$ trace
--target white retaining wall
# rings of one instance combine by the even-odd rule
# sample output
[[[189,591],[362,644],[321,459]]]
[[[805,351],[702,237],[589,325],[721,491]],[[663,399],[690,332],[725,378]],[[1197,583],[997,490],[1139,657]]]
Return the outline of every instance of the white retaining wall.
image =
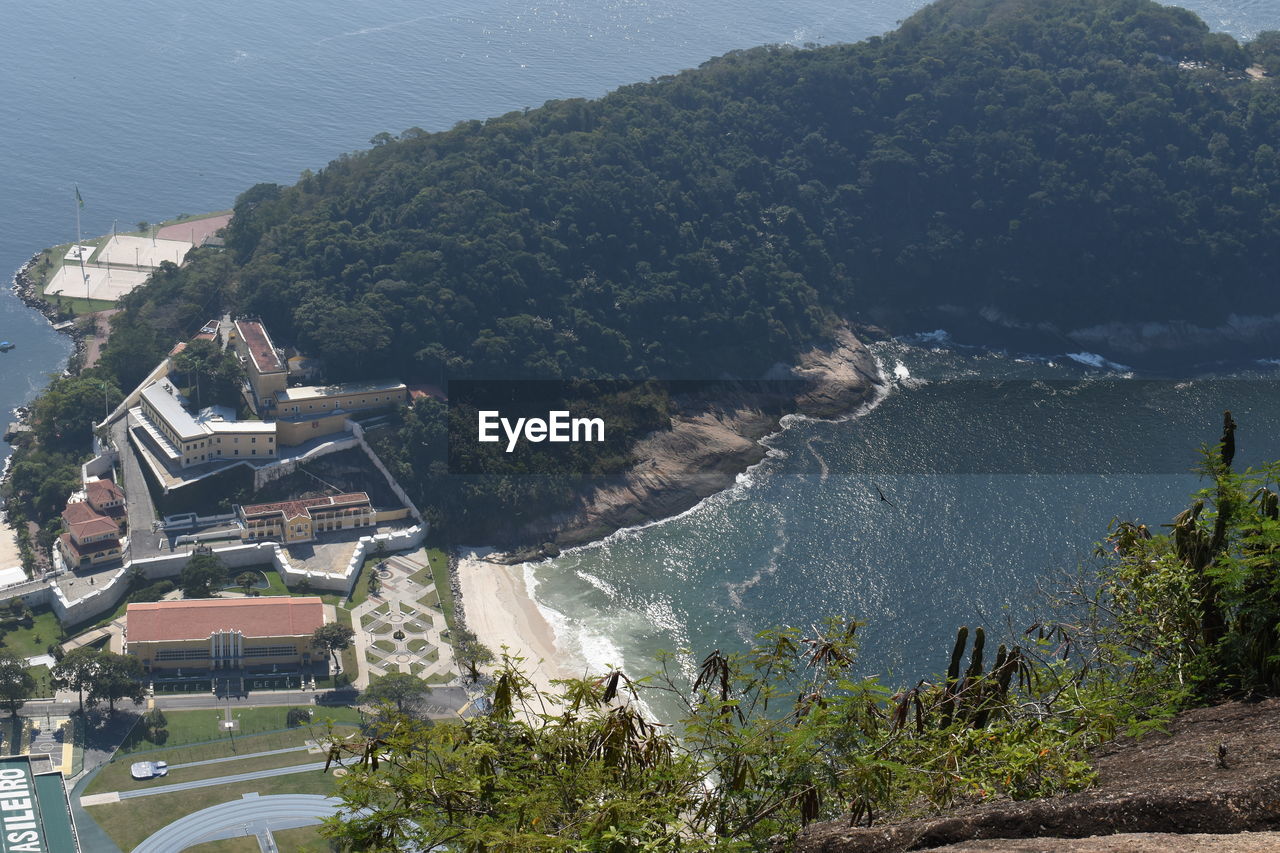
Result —
[[[423,517],[414,503],[385,466],[380,458],[367,442],[364,429],[360,424],[354,421],[347,420],[347,426],[354,436],[368,457],[383,476],[395,494],[409,509],[411,514],[420,526],[424,524]]]
[[[278,461],[262,467],[254,467],[254,489],[259,490],[269,483],[296,471],[299,465],[330,454],[356,447],[358,443],[354,437],[345,437],[326,442],[298,456]]]
[[[379,544],[388,552],[418,548],[426,537],[427,527],[420,524],[403,530],[361,537],[348,563],[341,574],[314,572],[294,567],[284,549],[277,547],[274,562],[282,578],[290,588],[305,581],[311,588],[338,591],[349,596],[366,558],[377,551]]]
[[[346,421],[351,437],[326,443],[299,457],[265,468],[255,469],[255,487],[293,472],[301,462],[357,446],[360,446],[419,524],[403,530],[361,537],[342,574],[314,572],[294,566],[286,551],[274,542],[259,542],[212,549],[229,568],[240,568],[271,562],[287,587],[293,588],[305,582],[310,588],[350,594],[365,560],[381,546],[387,553],[418,548],[426,538],[427,529],[420,512],[365,439],[363,427],[353,421]],[[63,591],[50,581],[34,580],[0,589],[0,603],[21,596],[31,605],[49,604],[63,625],[75,624],[114,608],[128,591],[130,570],[136,567],[148,581],[179,576],[193,553],[193,549],[129,561],[110,575],[97,575],[93,591],[69,601]],[[84,464],[81,478],[108,473],[119,457],[114,451],[107,451]]]
[[[30,581],[0,589],[0,603],[20,596],[32,606],[49,604],[63,625],[75,624],[114,608],[128,591],[130,570],[136,567],[148,581],[178,577],[193,553],[193,548],[155,557],[133,560],[111,573],[96,575],[93,590],[71,601],[59,587],[48,581]],[[305,582],[312,590],[337,592],[349,596],[367,556],[376,552],[380,543],[388,553],[420,547],[428,532],[424,524],[402,530],[361,537],[350,560],[341,574],[314,572],[294,566],[284,549],[272,541],[213,548],[214,553],[232,570],[270,562],[279,573],[286,586],[292,589]]]
[[[116,450],[109,450],[89,460],[82,465],[81,472],[81,484],[87,483],[93,477],[101,478],[111,473],[114,466],[118,461],[119,455]]]

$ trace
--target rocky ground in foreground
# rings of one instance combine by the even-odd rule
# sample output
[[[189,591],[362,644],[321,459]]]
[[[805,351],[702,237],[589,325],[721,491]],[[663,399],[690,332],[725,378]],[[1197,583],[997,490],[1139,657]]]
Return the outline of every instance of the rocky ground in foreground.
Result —
[[[1086,791],[1043,800],[995,803],[963,809],[944,816],[870,828],[851,828],[841,821],[812,826],[792,848],[797,853],[891,853],[924,850],[966,853],[1152,853],[1156,851],[1203,851],[1207,853],[1248,853],[1280,850],[1280,699],[1253,703],[1230,703],[1179,714],[1167,733],[1150,735],[1139,741],[1125,739],[1097,750],[1098,785]]]

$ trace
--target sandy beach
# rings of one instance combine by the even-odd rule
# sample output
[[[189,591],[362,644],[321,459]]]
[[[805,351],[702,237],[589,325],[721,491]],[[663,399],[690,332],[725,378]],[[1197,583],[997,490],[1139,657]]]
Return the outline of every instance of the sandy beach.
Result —
[[[485,561],[477,553],[464,553],[458,562],[458,574],[467,626],[481,642],[497,653],[505,646],[510,654],[525,658],[523,669],[532,682],[544,691],[550,688],[550,680],[582,676],[584,664],[558,646],[554,630],[528,594],[522,567],[501,565]]]
[[[22,566],[21,557],[17,541],[17,535],[0,514],[0,569]]]

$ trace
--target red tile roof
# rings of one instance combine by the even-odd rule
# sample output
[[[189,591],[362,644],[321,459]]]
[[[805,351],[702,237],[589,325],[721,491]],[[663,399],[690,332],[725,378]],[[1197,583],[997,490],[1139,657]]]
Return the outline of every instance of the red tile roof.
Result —
[[[76,502],[68,504],[61,516],[74,538],[78,540],[82,540],[87,537],[109,533],[117,533],[119,529],[115,521],[100,514],[85,502]]]
[[[286,370],[275,349],[263,325],[255,321],[240,320],[235,325],[248,350],[259,374]]]
[[[115,501],[123,501],[125,497],[124,493],[113,480],[98,480],[89,483],[86,487],[89,503],[95,507],[99,507],[108,502]]]
[[[215,631],[238,630],[247,638],[298,636],[310,634],[324,623],[323,602],[319,597],[278,597],[168,601],[128,604],[126,610],[126,638],[128,642],[155,642],[206,639]]]
[[[287,520],[309,514],[311,509],[326,509],[338,507],[368,505],[370,500],[366,492],[357,492],[325,497],[321,497],[274,503],[268,503],[243,506],[242,511],[245,518],[282,514]]]

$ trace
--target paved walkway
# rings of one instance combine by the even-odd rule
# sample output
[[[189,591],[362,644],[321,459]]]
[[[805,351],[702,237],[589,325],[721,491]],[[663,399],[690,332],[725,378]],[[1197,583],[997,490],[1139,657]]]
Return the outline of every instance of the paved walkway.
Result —
[[[260,797],[256,794],[246,794],[242,799],[212,806],[177,820],[152,835],[135,848],[133,853],[172,853],[204,842],[256,834],[261,839],[272,831],[314,825],[335,813],[341,804],[339,799],[314,795],[275,795]]]
[[[160,785],[155,788],[144,788],[140,790],[124,790],[115,794],[117,799],[135,799],[139,797],[153,797],[157,794],[172,794],[184,790],[191,790],[197,788],[213,788],[217,785],[232,785],[257,779],[268,779],[272,776],[288,776],[294,774],[304,774],[313,770],[324,770],[324,761],[316,761],[303,765],[295,765],[291,767],[274,767],[269,770],[257,770],[243,774],[233,774],[229,776],[215,776],[210,779],[197,779],[184,783],[169,785]],[[108,797],[108,794],[93,794],[93,797]],[[81,805],[85,804],[86,797],[81,797]]]
[[[447,628],[442,609],[423,600],[440,600],[432,579],[421,585],[410,577],[430,565],[424,550],[407,554],[391,555],[383,561],[382,590],[351,610],[355,634],[354,641],[359,671],[354,685],[360,689],[367,688],[371,679],[393,672],[411,673],[424,678],[434,675],[456,676],[452,644],[441,635]],[[416,640],[424,641],[428,646],[416,652],[410,650],[409,644]],[[425,653],[432,648],[439,654],[435,661],[425,660]],[[384,641],[394,646],[393,650],[376,647],[374,641]],[[404,639],[396,640],[393,636],[397,629],[404,633]]]
[[[240,755],[235,755],[218,758],[169,765],[169,771],[177,769],[214,764],[293,752],[308,751],[320,751],[318,747],[310,745],[305,745]]]

